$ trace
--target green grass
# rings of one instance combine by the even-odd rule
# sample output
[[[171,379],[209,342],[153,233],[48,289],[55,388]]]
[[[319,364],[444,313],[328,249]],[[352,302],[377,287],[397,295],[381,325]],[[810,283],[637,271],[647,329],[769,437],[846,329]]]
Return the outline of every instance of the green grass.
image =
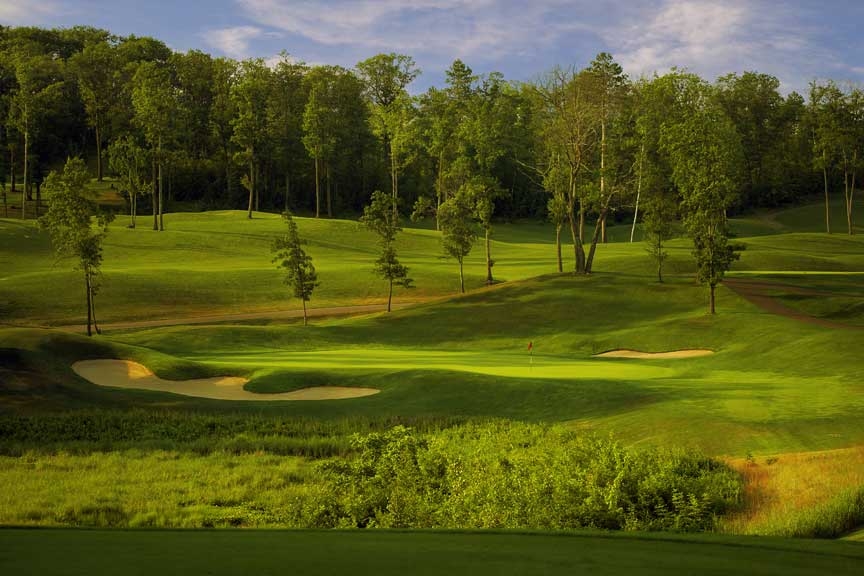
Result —
[[[858,575],[864,558],[864,546],[851,542],[788,541],[766,538],[699,537],[569,533],[417,532],[217,531],[131,531],[3,530],[0,534],[0,570],[9,574],[115,574],[120,569],[126,574],[226,574],[248,573],[271,574],[288,572],[307,575],[356,573],[395,574],[540,574],[649,575],[688,574],[721,575],[739,573],[786,576],[819,574]]]
[[[137,408],[221,419],[249,417],[338,423],[351,422],[361,429],[380,429],[384,422],[409,421],[444,425],[452,420],[501,418],[528,421],[554,421],[616,437],[630,445],[696,447],[711,455],[759,455],[831,449],[864,443],[864,386],[860,356],[864,335],[860,330],[837,331],[770,314],[720,287],[717,317],[705,315],[706,291],[693,283],[689,241],[671,241],[666,284],[657,284],[643,244],[616,241],[629,237],[629,226],[610,228],[612,243],[599,247],[594,276],[555,275],[552,227],[520,223],[497,226],[493,248],[496,275],[507,283],[484,289],[482,252],[479,245],[467,263],[470,295],[442,298],[455,292],[456,265],[441,259],[437,233],[427,229],[408,229],[400,238],[400,250],[419,288],[397,294],[398,298],[439,299],[388,314],[315,320],[306,328],[295,322],[224,323],[115,331],[94,339],[32,328],[0,328],[0,412],[33,415],[73,410],[115,413]],[[165,233],[126,229],[122,220],[114,223],[106,248],[105,282],[97,304],[106,321],[295,308],[269,259],[269,241],[285,227],[277,217],[263,214],[249,222],[238,212],[167,215]],[[779,285],[773,295],[789,306],[823,318],[859,323],[860,272],[864,270],[864,236],[824,235],[811,225],[819,205],[762,217],[736,220],[733,225],[747,231],[746,249],[732,274]],[[19,324],[59,324],[81,321],[78,279],[68,262],[55,266],[44,234],[16,221],[0,220],[0,318]],[[248,389],[265,394],[312,385],[359,385],[380,388],[381,394],[347,401],[241,403],[204,400],[162,393],[101,388],[74,376],[68,365],[82,358],[126,358],[140,361],[167,379],[239,374],[251,378]],[[382,301],[384,287],[370,272],[375,239],[353,222],[299,219],[323,282],[312,304],[320,306]],[[615,348],[661,351],[688,348],[712,348],[714,356],[685,360],[605,360],[591,355]],[[302,447],[266,443],[255,431],[240,449],[303,455]],[[205,455],[228,449],[236,435],[204,442]],[[134,445],[111,441],[105,449],[134,449]],[[82,448],[82,459],[99,446],[98,439]],[[341,450],[338,437],[321,452]],[[534,341],[534,362],[530,365],[526,345]],[[141,443],[144,451],[175,448]]]

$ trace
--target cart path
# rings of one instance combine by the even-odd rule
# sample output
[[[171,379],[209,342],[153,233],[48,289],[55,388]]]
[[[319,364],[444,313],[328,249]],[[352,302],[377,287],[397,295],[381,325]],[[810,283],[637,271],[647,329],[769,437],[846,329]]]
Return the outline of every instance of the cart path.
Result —
[[[770,295],[770,291],[781,290],[789,293],[815,296],[832,294],[829,292],[803,289],[774,282],[762,282],[750,280],[743,280],[726,278],[722,283],[738,295],[767,312],[811,324],[829,328],[838,328],[858,330],[860,327],[815,317],[807,314],[783,304]]]
[[[295,310],[269,311],[250,313],[223,314],[136,321],[99,323],[100,330],[105,331],[201,324],[240,322],[259,320],[277,320],[303,318],[303,309]],[[338,316],[346,316],[381,312],[386,310],[386,304],[374,304],[370,305],[362,305],[314,308],[307,309],[307,317]],[[53,327],[60,330],[81,333],[86,332],[86,325],[67,325]],[[394,303],[390,306],[394,310],[405,308],[415,303]]]

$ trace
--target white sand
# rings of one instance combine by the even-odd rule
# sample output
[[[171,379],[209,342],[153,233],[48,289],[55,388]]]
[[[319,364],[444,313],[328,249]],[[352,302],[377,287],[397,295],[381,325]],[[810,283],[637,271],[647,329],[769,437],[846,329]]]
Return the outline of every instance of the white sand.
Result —
[[[290,401],[313,400],[332,400],[362,397],[377,394],[380,390],[369,388],[335,387],[326,386],[305,388],[285,393],[264,394],[247,391],[242,387],[249,381],[245,378],[237,377],[221,377],[180,381],[163,380],[151,372],[147,367],[133,361],[104,359],[102,360],[85,360],[74,363],[71,368],[79,375],[91,382],[101,386],[130,389],[139,389],[169,392],[182,395],[223,400],[261,401],[286,400]]]
[[[595,357],[612,358],[643,359],[678,359],[700,357],[714,354],[713,350],[701,349],[693,349],[654,353],[620,349],[594,355]]]

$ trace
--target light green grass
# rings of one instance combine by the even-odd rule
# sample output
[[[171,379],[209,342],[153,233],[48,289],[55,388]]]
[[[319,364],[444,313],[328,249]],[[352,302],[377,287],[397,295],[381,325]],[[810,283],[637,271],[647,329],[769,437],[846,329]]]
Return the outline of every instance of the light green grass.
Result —
[[[308,575],[353,574],[483,574],[506,575],[529,574],[660,575],[681,574],[724,575],[739,573],[786,576],[822,574],[857,575],[864,560],[864,546],[851,542],[786,541],[766,538],[674,536],[465,532],[373,532],[261,531],[131,531],[3,530],[0,536],[0,570],[9,574],[116,574],[119,569],[126,574],[273,574],[287,572]]]

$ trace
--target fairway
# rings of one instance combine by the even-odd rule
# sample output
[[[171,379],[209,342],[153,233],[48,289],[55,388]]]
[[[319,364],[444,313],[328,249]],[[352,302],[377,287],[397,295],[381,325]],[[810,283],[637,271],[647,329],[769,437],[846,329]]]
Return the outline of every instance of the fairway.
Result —
[[[692,574],[711,576],[746,574],[765,576],[789,576],[823,574],[858,576],[864,559],[864,546],[851,542],[786,541],[781,539],[679,536],[469,532],[401,532],[213,531],[167,531],[3,530],[0,534],[0,571],[9,574],[38,574],[44,576],[65,574],[114,575],[120,566],[125,574],[208,574],[216,576],[244,573],[272,574],[285,573],[328,576],[332,574],[424,575],[453,574],[478,575],[561,575],[586,574],[606,576]]]

